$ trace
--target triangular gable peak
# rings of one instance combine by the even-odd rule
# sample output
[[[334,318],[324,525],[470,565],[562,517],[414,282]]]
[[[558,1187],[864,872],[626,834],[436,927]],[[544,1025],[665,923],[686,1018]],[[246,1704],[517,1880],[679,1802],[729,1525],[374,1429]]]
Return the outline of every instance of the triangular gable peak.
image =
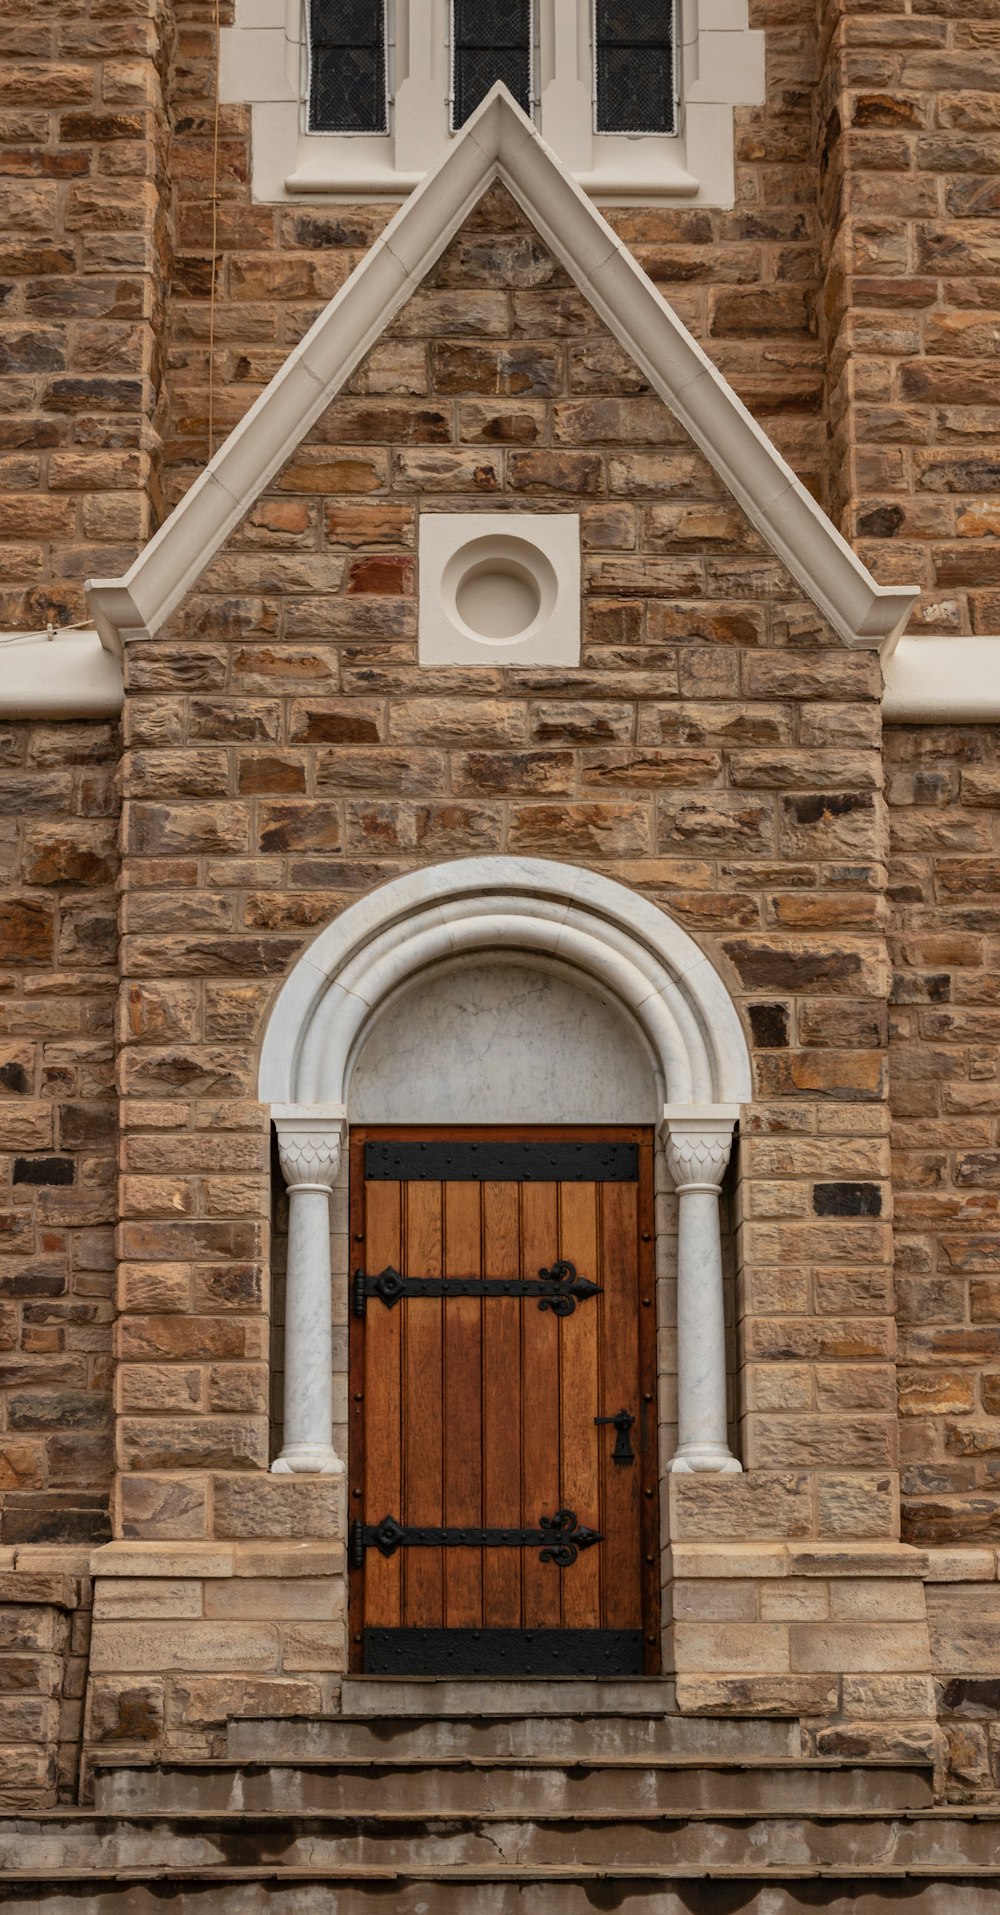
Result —
[[[918,594],[917,587],[879,585],[849,547],[594,205],[576,184],[502,85],[496,86],[441,160],[410,197],[123,578],[88,582],[88,602],[105,648],[120,653],[124,638],[153,635],[199,578],[209,561],[299,444],[433,266],[494,180],[502,181],[562,265],[682,425],[792,576],[847,644],[892,650]]]

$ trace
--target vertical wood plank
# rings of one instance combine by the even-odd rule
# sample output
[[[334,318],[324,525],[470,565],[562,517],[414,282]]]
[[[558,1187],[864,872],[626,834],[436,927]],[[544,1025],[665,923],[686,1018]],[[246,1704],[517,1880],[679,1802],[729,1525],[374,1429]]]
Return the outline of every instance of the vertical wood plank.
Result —
[[[530,1307],[535,1300],[497,1297],[486,1300],[483,1311],[483,1416],[484,1526],[521,1527],[521,1483],[520,1320],[522,1303]],[[486,1183],[482,1191],[483,1237],[483,1273],[490,1278],[517,1278],[520,1274],[519,1186],[515,1183]],[[483,1565],[484,1627],[519,1627],[521,1612],[521,1550],[504,1548],[485,1551]]]
[[[595,1417],[599,1398],[598,1375],[599,1315],[593,1298],[578,1304],[572,1315],[560,1320],[560,1400],[561,1506],[575,1511],[579,1523],[601,1529],[601,1514]],[[560,1257],[573,1262],[579,1274],[601,1282],[597,1220],[597,1185],[590,1183],[566,1183],[559,1186],[560,1232]],[[566,1569],[552,1571],[562,1579],[562,1625],[568,1628],[600,1626],[601,1591],[607,1546],[604,1542],[580,1554],[576,1562]]]
[[[365,1472],[362,1505],[365,1522],[379,1522],[384,1514],[399,1512],[403,1505],[402,1470],[402,1313],[369,1304],[364,1323]],[[401,1258],[401,1205],[403,1186],[393,1182],[371,1182],[364,1186],[364,1240],[358,1260],[369,1273],[377,1273],[390,1264],[399,1267]],[[364,1622],[366,1626],[398,1627],[403,1620],[401,1554],[387,1561],[375,1550],[367,1550],[364,1571]]]
[[[655,1218],[652,1132],[644,1131],[640,1140],[637,1215],[637,1259],[639,1307],[639,1349],[641,1416],[638,1428],[642,1492],[640,1529],[642,1596],[642,1613],[645,1641],[645,1673],[652,1675],[661,1672],[661,1627],[659,1482],[656,1323]]]
[[[552,1311],[539,1311],[536,1299],[523,1299],[521,1311],[522,1391],[522,1527],[536,1527],[541,1513],[554,1511],[559,1505],[560,1486],[559,1323]],[[555,1262],[558,1252],[558,1187],[553,1183],[530,1183],[521,1187],[522,1241],[522,1275],[528,1279]],[[558,1572],[539,1561],[537,1549],[522,1552],[522,1627],[559,1627],[562,1612]]]
[[[443,1372],[442,1301],[435,1298],[407,1298],[387,1315],[404,1315],[404,1525],[438,1525],[442,1524],[443,1405]],[[436,1276],[442,1274],[442,1214],[441,1187],[435,1183],[410,1182],[405,1187],[405,1260],[401,1268],[405,1275]],[[404,1557],[405,1622],[408,1627],[439,1627],[444,1623],[442,1549],[420,1548],[397,1552]]]
[[[445,1299],[444,1454],[444,1523],[450,1527],[482,1527],[482,1299],[455,1297]],[[481,1186],[477,1183],[453,1182],[444,1185],[444,1275],[457,1277],[481,1275]],[[476,1627],[482,1624],[482,1549],[460,1547],[443,1551],[445,1583],[445,1625],[451,1627]]]
[[[612,1415],[624,1407],[636,1417],[631,1436],[637,1460],[630,1466],[617,1466],[611,1461],[617,1432],[609,1425],[598,1431],[602,1498],[602,1525],[606,1571],[603,1581],[603,1627],[636,1628],[642,1621],[640,1541],[642,1485],[641,1433],[642,1417],[639,1365],[639,1307],[637,1257],[637,1185],[606,1182],[598,1187],[603,1293],[600,1298],[601,1384],[600,1415]]]

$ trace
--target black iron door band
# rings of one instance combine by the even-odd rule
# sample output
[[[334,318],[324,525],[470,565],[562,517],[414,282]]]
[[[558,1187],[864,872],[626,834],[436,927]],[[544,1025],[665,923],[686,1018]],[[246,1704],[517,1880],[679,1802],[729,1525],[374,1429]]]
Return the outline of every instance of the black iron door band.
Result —
[[[537,1529],[402,1526],[393,1515],[387,1515],[376,1525],[368,1525],[357,1519],[351,1528],[351,1555],[355,1568],[363,1567],[365,1550],[373,1545],[388,1559],[401,1547],[539,1547],[539,1560],[566,1568],[576,1561],[579,1552],[603,1541],[603,1534],[578,1523],[575,1511],[561,1508],[553,1516],[540,1515]]]
[[[638,1144],[611,1140],[469,1140],[459,1138],[426,1140],[396,1139],[366,1141],[364,1148],[365,1177],[369,1180],[414,1181],[469,1181],[636,1182],[638,1178]]]
[[[353,1310],[356,1317],[365,1317],[368,1297],[376,1297],[391,1309],[402,1298],[494,1297],[538,1297],[538,1309],[563,1317],[573,1314],[577,1302],[601,1293],[601,1287],[577,1273],[572,1262],[558,1261],[549,1269],[540,1269],[537,1279],[452,1278],[403,1277],[393,1266],[387,1266],[378,1276],[370,1276],[361,1269],[355,1271],[353,1287]]]
[[[603,1677],[642,1676],[644,1664],[643,1631],[610,1629],[404,1628],[367,1628],[364,1632],[363,1666],[367,1674],[416,1676],[547,1677],[554,1676]]]

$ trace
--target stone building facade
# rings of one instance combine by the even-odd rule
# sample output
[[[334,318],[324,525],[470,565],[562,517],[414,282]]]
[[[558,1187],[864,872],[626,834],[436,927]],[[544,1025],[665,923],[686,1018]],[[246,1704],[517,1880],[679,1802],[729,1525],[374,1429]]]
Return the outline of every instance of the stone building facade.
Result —
[[[653,1165],[644,1236],[655,1315],[646,1470],[645,1670],[667,1715],[707,1725],[699,1752],[786,1749],[794,1763],[931,1765],[938,1799],[989,1810],[1000,1787],[996,1660],[1000,1636],[1000,1077],[997,457],[997,26],[982,6],[865,7],[753,0],[746,41],[763,34],[764,97],[721,107],[733,129],[732,195],[586,197],[511,103],[493,98],[402,199],[313,190],[258,196],[262,111],[233,50],[246,23],[212,0],[57,0],[35,20],[0,9],[0,687],[0,1788],[9,1812],[88,1804],[110,1768],[269,1756],[260,1718],[323,1727],[371,1672],[348,1547],[365,1498],[358,1405],[384,1360],[359,1358],[349,1279],[367,1230],[351,1137],[641,1134]],[[455,521],[457,550],[501,514],[568,604],[550,524],[573,521],[575,657],[426,659],[427,522]],[[104,674],[93,696],[59,691],[74,644]],[[723,1420],[704,1449],[705,1380],[714,1335]],[[926,657],[937,662],[930,707],[912,690]],[[312,1317],[293,1327],[308,1263]],[[513,574],[486,555],[489,593]],[[560,1089],[575,1044],[584,1078]],[[473,1021],[490,1039],[469,1067]]]

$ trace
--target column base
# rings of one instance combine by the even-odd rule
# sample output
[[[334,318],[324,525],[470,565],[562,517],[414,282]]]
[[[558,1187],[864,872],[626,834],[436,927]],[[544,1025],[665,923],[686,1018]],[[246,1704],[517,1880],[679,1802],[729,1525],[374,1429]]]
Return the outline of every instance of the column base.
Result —
[[[337,1475],[345,1473],[345,1464],[330,1445],[294,1445],[284,1449],[270,1466],[270,1473],[281,1474],[310,1474]]]
[[[707,1444],[689,1444],[679,1449],[667,1465],[668,1473],[702,1473],[731,1474],[742,1473],[743,1467],[740,1461],[721,1445]]]

